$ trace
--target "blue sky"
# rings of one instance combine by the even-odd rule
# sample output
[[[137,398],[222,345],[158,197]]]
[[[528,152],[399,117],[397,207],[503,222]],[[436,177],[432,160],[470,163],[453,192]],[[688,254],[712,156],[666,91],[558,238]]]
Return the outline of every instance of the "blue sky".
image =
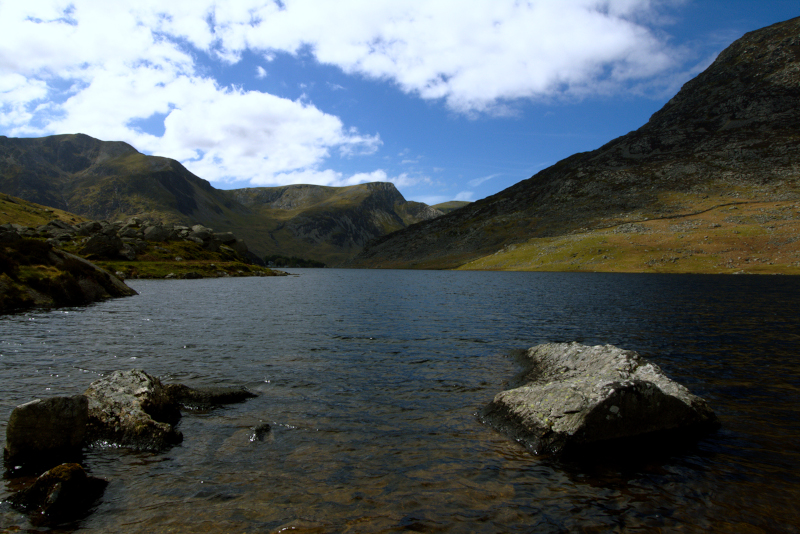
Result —
[[[494,0],[391,0],[173,1],[101,2],[97,0],[0,2],[0,136],[28,137],[81,132],[103,140],[124,140],[145,153],[175,158],[200,177],[223,189],[305,183],[340,186],[372,181],[393,181],[406,198],[432,204],[452,199],[475,200],[491,195],[574,153],[591,150],[644,124],[684,83],[708,66],[719,52],[744,33],[800,15],[797,0],[537,0],[510,2]]]

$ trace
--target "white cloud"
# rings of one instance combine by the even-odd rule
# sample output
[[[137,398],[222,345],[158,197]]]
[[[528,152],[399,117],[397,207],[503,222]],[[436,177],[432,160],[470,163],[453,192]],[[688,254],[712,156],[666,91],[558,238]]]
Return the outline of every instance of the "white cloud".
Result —
[[[393,81],[404,90],[427,99],[444,99],[450,108],[462,112],[512,112],[506,103],[517,99],[621,91],[638,82],[649,79],[675,66],[674,50],[670,50],[662,38],[647,25],[658,19],[658,7],[670,1],[634,0],[533,0],[526,2],[499,2],[492,0],[472,0],[466,10],[461,0],[440,0],[436,2],[355,0],[321,3],[310,0],[286,0],[283,10],[276,4],[268,4],[257,9],[260,24],[243,23],[235,15],[218,22],[226,31],[220,34],[222,49],[236,51],[245,43],[253,49],[288,51],[310,50],[320,62],[338,66],[345,71]]]
[[[453,110],[464,113],[511,113],[517,100],[627,90],[632,84],[647,88],[676,65],[672,51],[648,24],[657,18],[659,5],[671,0],[530,0],[526,2],[471,1],[467,10],[461,0],[395,0],[285,1],[143,0],[131,3],[84,0],[32,0],[24,2],[0,2],[0,126],[7,135],[43,135],[53,133],[82,132],[103,139],[128,141],[141,150],[176,158],[201,177],[216,181],[250,181],[254,184],[311,182],[332,185],[379,179],[401,184],[429,183],[428,177],[388,176],[383,170],[349,176],[325,168],[332,157],[351,157],[374,153],[382,143],[378,134],[362,134],[304,99],[291,100],[264,93],[219,85],[196,60],[205,54],[224,63],[236,63],[249,52],[270,62],[281,52],[308,55],[348,73],[390,81],[409,93],[425,99],[441,99]],[[136,126],[143,119],[164,116],[164,133],[158,137]],[[255,76],[264,77],[267,71],[258,65]]]
[[[344,157],[375,152],[381,143],[378,135],[363,135],[353,128],[345,128],[340,119],[300,100],[295,101],[260,92],[224,87],[206,75],[178,39],[186,39],[199,48],[215,53],[224,61],[234,61],[246,45],[228,22],[247,20],[239,10],[192,2],[172,3],[138,2],[134,8],[121,3],[102,4],[86,0],[55,2],[0,3],[0,124],[9,135],[44,135],[54,133],[80,132],[107,140],[125,140],[142,151],[176,158],[201,177],[214,181],[274,181],[275,176],[305,171],[313,174],[334,152]],[[164,116],[164,135],[158,136],[143,132],[136,122],[154,116]],[[212,14],[224,24],[212,28],[205,20]],[[267,72],[258,66],[257,76]]]
[[[500,174],[492,174],[490,175],[474,179],[469,181],[468,184],[471,187],[476,187],[483,183],[492,179],[498,176],[500,176]]]
[[[256,71],[256,77],[260,79],[264,79],[267,75],[267,71],[261,66],[257,66]]]

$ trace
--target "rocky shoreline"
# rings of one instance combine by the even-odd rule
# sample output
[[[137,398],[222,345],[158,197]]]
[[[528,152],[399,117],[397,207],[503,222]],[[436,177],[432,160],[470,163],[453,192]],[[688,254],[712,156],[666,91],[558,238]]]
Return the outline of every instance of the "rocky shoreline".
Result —
[[[112,446],[155,452],[163,451],[183,441],[183,434],[175,428],[183,410],[206,410],[222,405],[242,402],[257,395],[242,387],[193,388],[182,384],[164,384],[157,378],[141,370],[118,371],[93,382],[83,394],[67,397],[54,397],[34,400],[14,408],[8,422],[4,455],[6,478],[36,477],[8,500],[14,508],[29,515],[36,526],[52,526],[84,516],[97,499],[101,497],[107,481],[87,476],[80,462],[82,448]],[[253,441],[262,441],[270,426],[263,424],[253,428]]]

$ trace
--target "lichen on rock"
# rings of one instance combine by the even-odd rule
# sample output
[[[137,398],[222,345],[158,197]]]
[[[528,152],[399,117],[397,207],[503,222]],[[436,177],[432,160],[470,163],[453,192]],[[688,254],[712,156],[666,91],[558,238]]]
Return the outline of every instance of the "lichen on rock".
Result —
[[[520,380],[524,385],[498,393],[481,415],[485,422],[518,440],[537,454],[579,449],[593,444],[664,432],[692,434],[714,427],[717,423],[715,415],[704,400],[692,394],[683,386],[671,380],[655,365],[634,352],[609,345],[592,347],[574,343],[551,343],[533,347],[525,353],[526,370]]]

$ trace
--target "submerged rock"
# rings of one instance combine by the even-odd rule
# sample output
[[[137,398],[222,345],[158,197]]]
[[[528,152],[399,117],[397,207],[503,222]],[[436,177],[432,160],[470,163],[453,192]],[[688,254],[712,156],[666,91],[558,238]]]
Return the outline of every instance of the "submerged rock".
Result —
[[[87,514],[91,505],[101,496],[107,484],[105,480],[87,476],[83,468],[78,463],[66,463],[53,468],[39,476],[31,486],[11,496],[8,500],[14,508],[30,515],[32,523],[37,526],[50,526],[78,519]]]
[[[692,394],[683,386],[667,378],[657,366],[640,357],[636,352],[622,349],[610,345],[590,347],[576,343],[556,343],[539,345],[528,350],[525,355],[526,370],[522,386],[499,393],[483,412],[484,421],[521,442],[536,453],[552,453],[583,448],[592,444],[662,432],[680,435],[692,435],[714,427],[717,423],[716,417],[704,400]]]
[[[185,407],[199,409],[207,409],[216,406],[242,402],[249,398],[258,396],[242,387],[215,387],[193,388],[180,384],[170,384],[166,386],[167,394],[177,403]]]
[[[139,370],[117,371],[92,383],[85,393],[88,400],[88,413],[87,438],[88,442],[106,442],[137,449],[159,451],[182,441],[182,434],[173,427],[180,420],[180,411],[177,403],[167,392],[159,379]]]
[[[88,400],[83,394],[70,397],[54,397],[34,400],[16,407],[11,413],[6,430],[5,458],[7,463],[14,464],[30,463],[55,465],[61,459],[72,455],[80,451],[86,430],[88,415]]]

